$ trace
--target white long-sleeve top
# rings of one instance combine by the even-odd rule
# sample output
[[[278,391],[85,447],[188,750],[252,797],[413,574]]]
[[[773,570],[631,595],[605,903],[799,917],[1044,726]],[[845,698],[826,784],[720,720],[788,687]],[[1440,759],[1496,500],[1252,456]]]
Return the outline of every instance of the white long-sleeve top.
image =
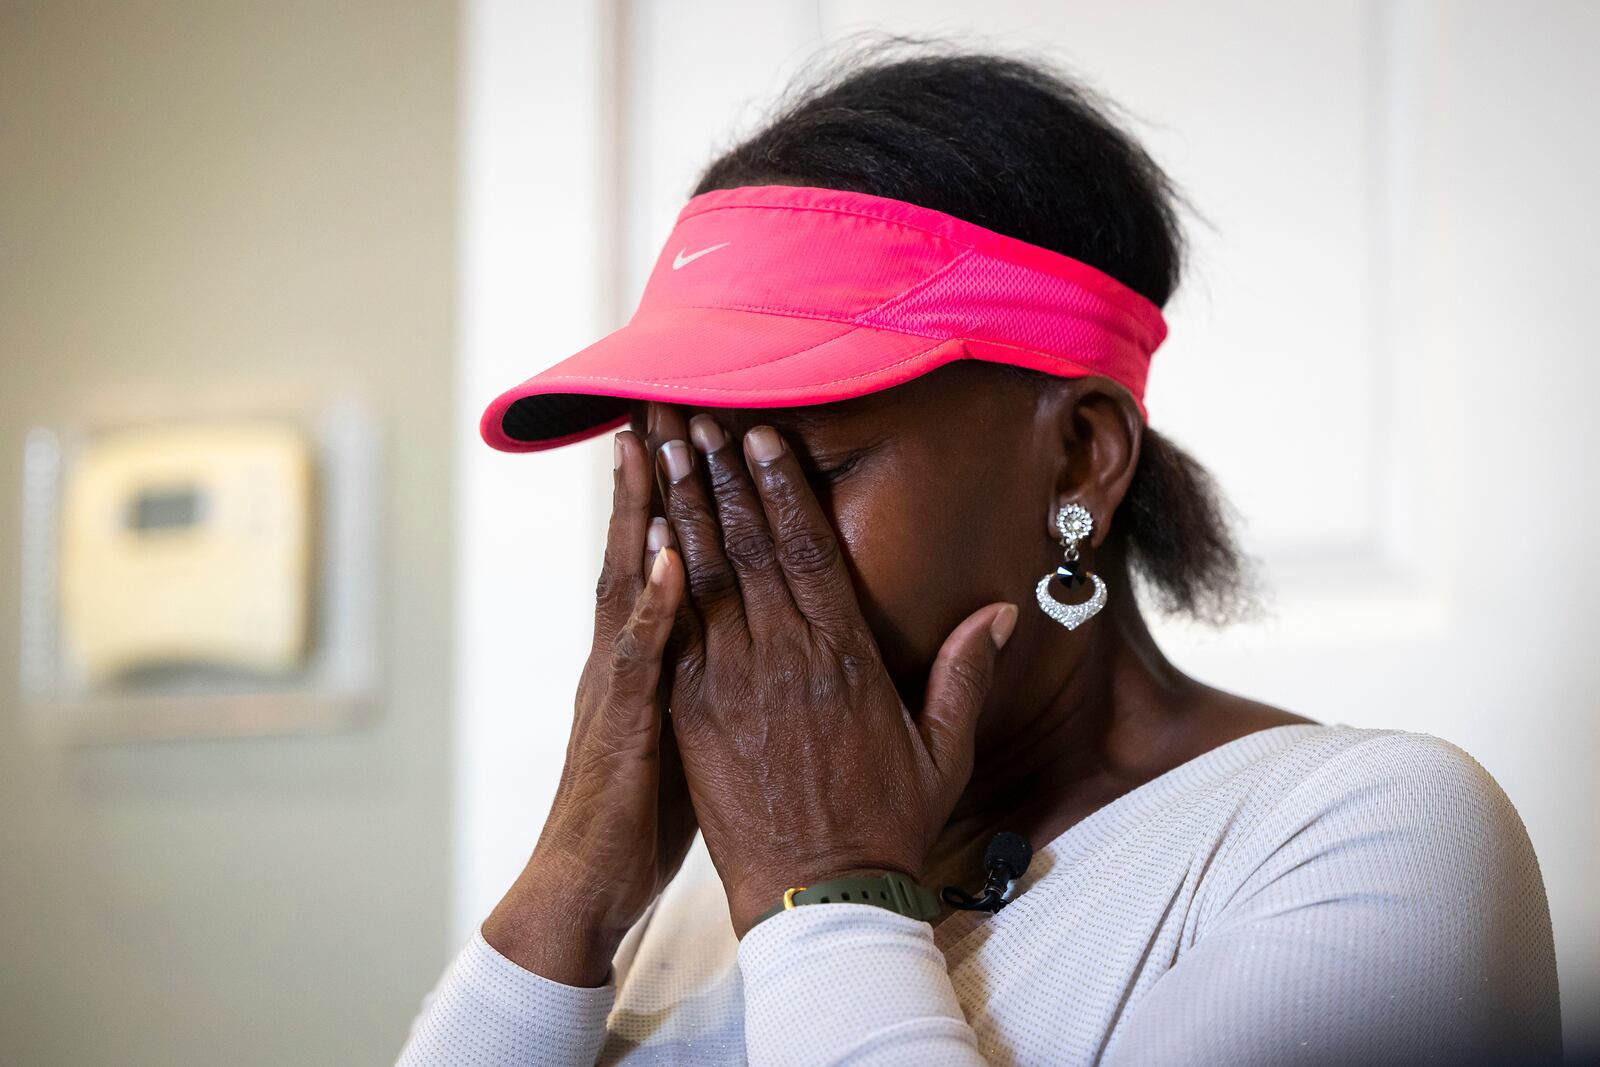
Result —
[[[862,903],[810,905],[777,914],[736,940],[720,884],[698,840],[678,876],[624,941],[603,987],[569,987],[521,969],[474,934],[425,1000],[400,1057],[400,1065],[782,1064],[906,1065],[1251,1064],[1554,1062],[1561,1052],[1557,984],[1548,906],[1535,855],[1516,811],[1492,777],[1465,752],[1431,735],[1307,724],[1269,728],[1223,745],[1120,797],[1038,849],[1006,908],[995,914],[960,912],[935,926]]]

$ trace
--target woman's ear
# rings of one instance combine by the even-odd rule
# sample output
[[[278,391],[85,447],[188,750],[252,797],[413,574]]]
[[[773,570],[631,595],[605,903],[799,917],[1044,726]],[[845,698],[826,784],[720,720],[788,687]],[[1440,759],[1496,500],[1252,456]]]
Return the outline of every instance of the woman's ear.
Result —
[[[1056,496],[1045,519],[1052,538],[1059,536],[1054,524],[1056,509],[1074,500],[1085,506],[1095,518],[1089,545],[1101,546],[1110,532],[1112,516],[1126,494],[1137,466],[1144,426],[1136,403],[1124,387],[1103,377],[1091,376],[1062,380],[1063,388],[1053,391],[1057,398],[1050,417],[1062,446],[1063,462],[1054,487]]]

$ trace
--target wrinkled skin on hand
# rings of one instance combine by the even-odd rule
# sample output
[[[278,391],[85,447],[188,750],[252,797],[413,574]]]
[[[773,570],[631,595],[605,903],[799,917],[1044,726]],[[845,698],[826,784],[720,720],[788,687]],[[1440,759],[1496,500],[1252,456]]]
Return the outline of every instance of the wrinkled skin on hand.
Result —
[[[685,564],[689,593],[671,637],[671,718],[700,829],[726,889],[735,931],[740,935],[790,887],[853,874],[895,871],[917,879],[930,848],[971,775],[976,722],[992,683],[995,661],[1017,618],[1017,605],[1004,602],[981,606],[955,627],[936,655],[920,709],[903,704],[857,602],[836,535],[792,451],[771,426],[755,426],[737,442],[709,414],[699,413],[689,423],[694,447],[680,438],[666,441],[657,453],[665,511]]]

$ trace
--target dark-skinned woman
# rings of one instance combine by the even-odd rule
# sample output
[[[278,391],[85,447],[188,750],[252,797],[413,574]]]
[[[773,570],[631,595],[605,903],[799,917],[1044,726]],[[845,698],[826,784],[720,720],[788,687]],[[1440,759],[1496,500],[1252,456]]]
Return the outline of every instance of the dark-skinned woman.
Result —
[[[679,215],[629,324],[498,398],[483,415],[484,440],[501,449],[532,452],[615,430],[613,502],[595,617],[564,773],[528,865],[435,988],[400,1058],[403,1064],[1191,1064],[1551,1062],[1560,1056],[1554,953],[1545,891],[1523,823],[1491,777],[1462,750],[1429,735],[1322,723],[1203,684],[1169,664],[1146,628],[1133,580],[1163,609],[1218,623],[1249,611],[1249,576],[1206,472],[1149,426],[1143,388],[1182,261],[1174,192],[1163,173],[1086,92],[1058,73],[1008,57],[953,53],[864,61],[811,88],[768,126],[712,164]]]

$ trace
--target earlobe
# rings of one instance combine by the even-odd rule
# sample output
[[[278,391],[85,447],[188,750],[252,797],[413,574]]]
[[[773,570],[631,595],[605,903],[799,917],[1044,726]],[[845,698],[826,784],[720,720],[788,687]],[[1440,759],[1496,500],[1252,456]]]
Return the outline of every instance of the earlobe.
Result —
[[[1054,508],[1076,501],[1091,512],[1095,520],[1094,533],[1083,541],[1084,547],[1099,547],[1110,533],[1111,517],[1127,493],[1137,466],[1144,425],[1135,401],[1119,384],[1097,377],[1071,378],[1059,415],[1059,429],[1065,452],[1065,463],[1055,486]],[[1054,511],[1047,516],[1051,536],[1057,536]]]

